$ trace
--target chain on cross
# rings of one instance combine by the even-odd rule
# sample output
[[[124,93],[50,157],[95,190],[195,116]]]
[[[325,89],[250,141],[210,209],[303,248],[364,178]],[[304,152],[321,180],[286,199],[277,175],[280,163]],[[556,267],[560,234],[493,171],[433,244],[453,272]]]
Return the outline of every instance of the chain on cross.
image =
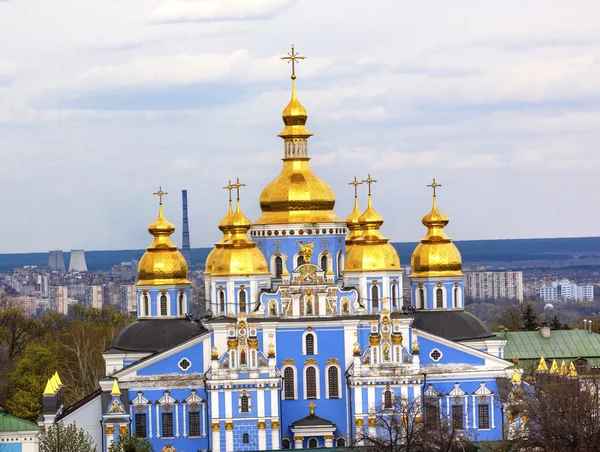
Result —
[[[442,185],[437,183],[435,178],[433,178],[432,183],[426,186],[433,189],[433,197],[436,197],[436,190],[438,187],[442,187]]]
[[[304,56],[300,56],[295,52],[295,48],[293,44],[291,47],[291,53],[288,53],[287,56],[281,56],[280,59],[283,60],[287,60],[289,64],[291,62],[292,73],[291,77],[292,81],[296,79],[295,70],[295,64],[297,60],[303,60],[307,58]]]
[[[369,173],[367,179],[362,181],[362,183],[367,183],[368,185],[368,195],[371,196],[371,186],[372,184],[377,182],[377,180],[372,179],[370,173]]]
[[[358,196],[358,188],[356,188],[364,182],[362,181],[358,181],[356,176],[354,176],[354,180],[348,183],[348,185],[353,185],[354,187],[354,197],[357,198]]]
[[[159,186],[159,188],[158,192],[154,192],[153,195],[155,195],[159,196],[159,205],[162,205],[163,203],[163,199],[162,199],[164,195],[168,195],[168,192],[164,192],[162,189],[162,186]]]

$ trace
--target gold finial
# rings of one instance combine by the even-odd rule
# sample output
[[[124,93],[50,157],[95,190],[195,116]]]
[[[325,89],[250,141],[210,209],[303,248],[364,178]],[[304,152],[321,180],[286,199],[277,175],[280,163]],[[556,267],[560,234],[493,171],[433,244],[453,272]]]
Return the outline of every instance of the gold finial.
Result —
[[[51,379],[48,379],[43,395],[47,396],[51,396],[55,394],[56,393],[51,382]]]
[[[114,379],[112,388],[111,393],[112,396],[117,396],[121,395],[121,392],[117,382],[117,379]]]
[[[354,176],[354,180],[348,183],[348,185],[353,185],[354,187],[354,196],[356,200],[358,197],[358,185],[364,184],[362,183],[365,181],[358,181],[356,176]]]
[[[313,402],[310,402],[308,406],[310,411],[310,415],[313,416],[315,415],[315,409],[317,405]]]
[[[242,184],[241,185],[239,177],[238,179],[237,177],[236,182],[233,186],[235,188],[236,188],[237,198],[238,204],[240,200],[240,188],[246,186],[246,184]]]
[[[367,179],[362,181],[362,183],[367,183],[368,185],[368,195],[370,198],[371,194],[371,186],[372,184],[377,182],[377,180],[372,179],[370,173],[369,173]]]
[[[438,187],[442,187],[442,185],[437,183],[435,178],[433,178],[432,183],[426,186],[433,189],[433,196],[435,199],[436,195],[436,190]]]
[[[550,370],[550,374],[558,374],[559,372],[559,367],[555,359],[553,359],[552,364]]]
[[[54,375],[56,383],[60,386],[63,386],[63,384],[61,380],[57,371],[56,370]]]
[[[162,205],[163,203],[162,199],[164,195],[168,195],[168,193],[163,191],[162,188],[162,186],[159,186],[159,188],[158,192],[154,192],[153,195],[155,195],[159,196],[159,205],[163,206]]]
[[[539,364],[537,370],[539,372],[546,372],[549,370],[546,362],[543,356],[541,356]]]
[[[568,376],[571,377],[577,377],[578,375],[576,368],[572,360],[568,368]]]
[[[229,198],[229,203],[231,207],[232,199],[232,191],[235,187],[236,186],[231,183],[231,180],[229,180],[227,186],[222,187],[223,189],[228,190]]]
[[[514,384],[518,384],[521,383],[521,376],[516,367],[515,367],[513,371],[512,383]]]
[[[287,60],[289,65],[290,61],[291,63],[292,73],[291,77],[292,81],[296,79],[295,70],[295,64],[297,60],[302,60],[307,58],[304,56],[300,56],[295,52],[295,48],[293,44],[291,47],[291,53],[288,53],[287,56],[281,56],[280,59],[283,60]]]

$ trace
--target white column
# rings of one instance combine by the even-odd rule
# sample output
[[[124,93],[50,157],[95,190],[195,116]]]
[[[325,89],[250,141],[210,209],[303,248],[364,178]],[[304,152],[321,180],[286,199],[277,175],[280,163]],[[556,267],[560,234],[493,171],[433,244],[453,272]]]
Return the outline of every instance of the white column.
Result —
[[[158,403],[156,406],[156,438],[160,438],[161,437],[160,422],[160,406]]]
[[[220,431],[218,430],[213,430],[212,433],[212,451],[216,452],[220,452],[221,451],[220,440]]]
[[[277,392],[279,392],[275,389],[274,389],[272,390],[271,391],[271,398],[270,396],[271,402],[271,409],[270,416],[274,417],[279,416],[278,410],[279,406],[279,400]]]
[[[494,396],[493,394],[489,397],[491,397],[490,409],[491,413],[490,412],[491,420],[491,428],[494,429],[495,429],[495,425],[494,404]]]
[[[234,443],[233,430],[226,430],[226,451],[234,451]]]
[[[266,448],[266,432],[265,428],[260,429],[260,425],[259,427],[258,434],[258,446],[259,450],[265,450]],[[261,421],[265,424],[266,424],[265,420]]]
[[[182,404],[182,409],[183,433],[183,437],[186,438],[187,438],[187,431],[186,412],[187,405],[184,401]]]
[[[114,434],[112,434],[106,433],[106,439],[107,451],[113,443],[114,441]],[[114,428],[118,429],[118,426],[113,426],[113,430]],[[106,431],[106,427],[104,427],[105,429]]]
[[[299,303],[300,295],[298,294],[292,294],[292,314],[295,318],[300,316],[300,312]]]
[[[371,410],[376,408],[376,392],[375,387],[368,387],[367,393],[368,399],[367,413],[368,412],[372,411]]]
[[[473,416],[473,428],[475,429],[477,428],[476,421],[476,395],[472,395]]]
[[[330,435],[326,436],[325,437],[324,446],[328,448],[334,447],[333,446],[333,436],[328,436]]]
[[[468,395],[465,395],[464,398],[465,419],[465,425],[467,429],[469,424],[468,407]]]
[[[175,437],[178,438],[179,438],[179,416],[178,403],[176,403],[175,405],[174,403],[175,413]]]
[[[228,281],[227,284],[227,314],[233,313],[234,315],[237,314],[236,309],[236,304],[235,289],[234,282],[232,281]]]
[[[150,404],[147,408],[147,410],[149,421],[149,438],[152,439],[153,435],[153,430],[152,425],[153,427],[152,418],[152,407]]]
[[[355,397],[354,410],[355,414],[363,414],[363,408],[362,391],[362,387],[354,387],[354,399]]]
[[[318,298],[319,302],[319,310],[317,314],[320,316],[325,316],[326,314],[326,294],[316,294]]]
[[[225,394],[225,418],[228,420],[232,418],[232,392],[230,391],[226,391]]]
[[[217,392],[211,391],[210,394],[211,415],[211,419],[214,420],[218,419],[221,417],[219,413],[219,395]]]
[[[273,450],[278,450],[280,449],[279,436],[279,428],[272,428],[271,431],[271,439],[272,443],[271,448]]]
[[[263,389],[262,389],[257,389],[256,397],[257,399],[257,416],[262,419],[265,415],[264,391]]]
[[[297,449],[301,449],[302,447],[302,439],[296,439],[299,438],[303,438],[301,437],[296,437],[295,435],[294,440],[294,448]]]

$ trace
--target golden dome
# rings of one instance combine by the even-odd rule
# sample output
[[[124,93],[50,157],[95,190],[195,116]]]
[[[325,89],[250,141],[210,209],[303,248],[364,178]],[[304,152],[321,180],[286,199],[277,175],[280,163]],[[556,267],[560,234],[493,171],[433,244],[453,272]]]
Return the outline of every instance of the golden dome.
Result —
[[[188,265],[183,255],[178,251],[176,246],[170,241],[170,236],[175,230],[174,225],[164,218],[163,211],[162,202],[160,202],[158,218],[148,228],[149,233],[154,236],[154,240],[141,259],[138,266],[138,286],[154,285],[190,284],[187,278],[188,272]]]
[[[223,244],[215,258],[211,271],[211,276],[254,275],[266,275],[271,274],[269,273],[265,257],[252,240],[248,237],[247,233],[251,226],[251,222],[245,217],[241,211],[240,204],[238,199],[236,210],[229,222],[228,230],[230,237]]]
[[[260,198],[260,203],[262,215],[254,224],[280,224],[330,222],[342,222],[333,211],[335,200],[334,192],[329,185],[314,174],[311,170],[307,153],[307,140],[312,134],[306,129],[307,113],[296,97],[295,80],[292,78],[292,98],[284,110],[282,115],[285,126],[279,136],[284,139],[285,149],[282,172],[264,188]]]
[[[215,243],[215,247],[212,249],[207,257],[205,265],[205,274],[210,275],[214,266],[214,263],[219,260],[219,255],[223,247],[223,245],[231,236],[229,229],[230,224],[234,215],[233,213],[232,206],[231,192],[230,190],[229,205],[228,212],[218,225],[218,227],[223,233],[223,237],[219,241]],[[232,186],[230,180],[228,188],[231,190]]]
[[[382,236],[379,230],[383,222],[383,218],[376,212],[372,206],[372,202],[371,193],[369,193],[368,206],[364,213],[359,217],[358,222],[362,231],[361,236],[355,239],[352,245],[347,249],[346,266],[344,272],[354,272],[397,271],[401,270],[399,257],[394,247],[390,244],[388,239]]]
[[[411,263],[413,270],[412,277],[458,277],[463,276],[462,270],[462,259],[459,251],[446,234],[443,229],[449,222],[448,217],[441,213],[437,207],[436,195],[434,193],[432,210],[428,214],[423,217],[422,222],[428,229],[427,233],[413,253]]]

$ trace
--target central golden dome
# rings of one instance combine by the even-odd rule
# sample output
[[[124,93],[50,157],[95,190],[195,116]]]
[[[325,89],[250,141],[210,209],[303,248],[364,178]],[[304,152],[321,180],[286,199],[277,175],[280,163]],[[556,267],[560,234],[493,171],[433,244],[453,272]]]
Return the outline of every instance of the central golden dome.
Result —
[[[148,228],[149,233],[154,236],[154,240],[152,244],[147,250],[140,261],[138,267],[138,280],[137,285],[143,286],[152,285],[163,285],[190,284],[187,278],[188,272],[188,266],[184,257],[170,240],[170,236],[175,230],[174,225],[164,218],[163,211],[162,202],[160,202],[158,218]]]
[[[414,251],[411,260],[411,264],[413,268],[412,277],[458,277],[463,276],[462,269],[462,258],[460,252],[444,231],[444,227],[449,223],[448,217],[439,211],[437,207],[436,195],[434,194],[432,210],[428,214],[423,217],[422,222],[428,229],[426,236],[424,237]]]
[[[334,214],[335,196],[330,186],[314,174],[311,170],[307,153],[307,140],[312,134],[306,129],[307,114],[306,109],[301,105],[296,96],[295,79],[292,79],[292,98],[284,110],[282,115],[285,126],[279,136],[284,139],[285,147],[282,172],[264,188],[260,198],[260,203],[262,215],[254,224],[258,225],[327,222],[343,222]]]

